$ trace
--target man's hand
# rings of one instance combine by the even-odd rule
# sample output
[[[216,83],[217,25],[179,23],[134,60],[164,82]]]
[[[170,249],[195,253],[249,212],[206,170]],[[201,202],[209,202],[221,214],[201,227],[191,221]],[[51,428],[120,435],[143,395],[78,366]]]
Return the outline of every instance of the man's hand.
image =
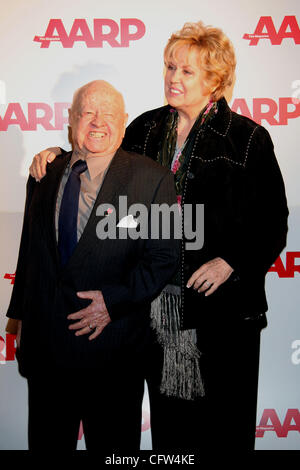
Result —
[[[229,264],[221,258],[217,257],[208,262],[204,264],[196,271],[193,274],[190,278],[187,283],[187,288],[192,287],[200,293],[205,291],[205,297],[210,295],[217,290],[219,286],[225,282],[230,276],[233,270]]]
[[[89,340],[92,340],[99,336],[107,324],[111,322],[111,319],[105,305],[104,299],[101,291],[86,291],[82,292],[77,292],[78,297],[85,299],[91,299],[92,301],[89,306],[74,313],[67,316],[68,320],[79,320],[68,327],[71,330],[77,330],[75,334],[77,336],[87,334],[91,332],[91,330],[96,330],[89,336]]]
[[[34,156],[32,163],[29,169],[30,175],[35,178],[36,181],[40,181],[46,174],[46,167],[47,163],[51,163],[56,157],[58,155],[62,152],[61,151],[59,147],[53,147],[42,151]]]

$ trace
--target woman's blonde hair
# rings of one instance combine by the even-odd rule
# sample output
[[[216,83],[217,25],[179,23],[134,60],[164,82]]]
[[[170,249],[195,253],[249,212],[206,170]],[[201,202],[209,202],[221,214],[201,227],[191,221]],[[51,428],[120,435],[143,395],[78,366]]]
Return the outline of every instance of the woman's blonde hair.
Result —
[[[224,96],[225,90],[231,86],[234,81],[236,61],[233,45],[221,29],[216,28],[204,25],[201,21],[194,23],[185,23],[183,27],[180,31],[173,33],[169,39],[164,51],[164,58],[166,62],[175,55],[178,49],[183,46],[187,46],[191,49],[194,48],[199,51],[199,56],[201,69],[204,73],[205,79],[205,84],[211,92],[211,97],[214,102]]]

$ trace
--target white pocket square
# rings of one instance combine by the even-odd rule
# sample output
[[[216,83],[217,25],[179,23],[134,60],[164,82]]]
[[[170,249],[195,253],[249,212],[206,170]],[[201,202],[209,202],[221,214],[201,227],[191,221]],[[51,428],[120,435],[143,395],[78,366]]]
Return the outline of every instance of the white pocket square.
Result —
[[[133,215],[130,214],[122,218],[117,225],[117,227],[124,228],[136,228],[138,224],[138,222],[134,219]]]

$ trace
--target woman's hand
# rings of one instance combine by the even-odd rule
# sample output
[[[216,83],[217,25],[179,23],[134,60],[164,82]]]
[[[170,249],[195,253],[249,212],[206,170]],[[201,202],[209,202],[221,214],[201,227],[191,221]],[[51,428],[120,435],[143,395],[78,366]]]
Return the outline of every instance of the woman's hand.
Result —
[[[42,151],[34,156],[32,163],[29,169],[30,174],[36,181],[40,181],[46,174],[46,167],[47,163],[51,163],[56,157],[58,155],[62,152],[61,151],[59,147],[53,147]]]
[[[210,295],[217,290],[219,286],[225,282],[230,276],[233,270],[229,264],[221,258],[217,257],[208,262],[204,264],[197,270],[193,274],[190,278],[187,283],[188,288],[192,287],[199,292],[205,292],[205,297]]]

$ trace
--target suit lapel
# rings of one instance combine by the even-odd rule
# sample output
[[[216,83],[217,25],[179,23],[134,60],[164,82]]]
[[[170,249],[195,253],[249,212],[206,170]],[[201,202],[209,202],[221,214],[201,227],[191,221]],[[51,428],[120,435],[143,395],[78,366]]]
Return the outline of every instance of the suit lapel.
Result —
[[[112,160],[97,197],[85,228],[71,258],[67,266],[75,259],[79,256],[85,256],[93,247],[96,235],[96,224],[105,217],[97,215],[97,208],[103,204],[108,204],[116,210],[116,224],[118,221],[119,196],[126,195],[126,188],[130,175],[130,164],[128,154],[123,149],[119,148]]]
[[[41,206],[41,216],[43,219],[43,225],[45,232],[45,239],[50,241],[50,253],[54,253],[55,255],[57,265],[60,266],[60,261],[57,246],[56,234],[55,219],[56,205],[57,195],[64,172],[71,158],[72,152],[69,152],[67,155],[59,156],[48,166],[46,176],[41,181],[40,186],[41,184],[40,190],[42,191]]]

